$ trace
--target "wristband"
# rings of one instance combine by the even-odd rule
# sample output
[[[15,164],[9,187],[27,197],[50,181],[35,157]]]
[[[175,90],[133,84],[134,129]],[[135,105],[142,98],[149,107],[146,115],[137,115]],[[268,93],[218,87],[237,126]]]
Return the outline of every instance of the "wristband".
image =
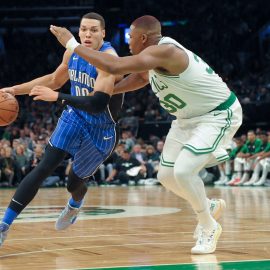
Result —
[[[80,45],[80,42],[79,44],[73,36],[71,39],[70,38],[66,44],[66,49],[70,50],[68,51],[74,52],[75,48]]]

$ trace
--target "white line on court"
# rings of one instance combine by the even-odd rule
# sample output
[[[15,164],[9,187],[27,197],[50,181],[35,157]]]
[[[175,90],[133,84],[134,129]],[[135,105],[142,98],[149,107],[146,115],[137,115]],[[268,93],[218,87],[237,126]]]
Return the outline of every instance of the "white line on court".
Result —
[[[114,234],[100,234],[96,235],[81,235],[77,236],[75,235],[71,236],[51,237],[44,237],[32,238],[26,237],[28,238],[22,238],[8,239],[4,242],[24,241],[35,240],[46,240],[61,239],[65,239],[84,238],[91,238],[110,237],[117,237],[120,235]],[[121,234],[121,236],[138,236],[136,237],[145,236],[165,235],[178,234],[193,234],[193,232],[189,231],[191,232],[170,232],[150,233],[139,233],[131,234]],[[241,230],[241,234],[242,233],[261,232],[270,232],[270,230],[247,230],[245,231]],[[240,231],[223,231],[223,235],[225,233],[233,233],[237,234],[240,233]]]
[[[195,242],[187,241],[171,241],[169,242],[156,242],[144,243],[146,242],[140,243],[121,244],[113,245],[97,245],[93,246],[93,245],[88,246],[76,247],[72,247],[57,249],[49,249],[43,248],[42,250],[25,252],[21,252],[8,254],[0,256],[0,258],[12,257],[17,256],[29,255],[36,254],[40,253],[53,252],[73,250],[75,251],[79,249],[91,249],[95,248],[116,247],[134,246],[145,245],[162,245],[183,244],[192,244]],[[254,242],[253,240],[248,241],[250,240],[238,241],[233,240],[229,241],[219,241],[219,243],[235,243],[233,244],[240,243],[254,243],[252,244],[259,243],[269,243],[269,240],[262,241],[258,241]]]

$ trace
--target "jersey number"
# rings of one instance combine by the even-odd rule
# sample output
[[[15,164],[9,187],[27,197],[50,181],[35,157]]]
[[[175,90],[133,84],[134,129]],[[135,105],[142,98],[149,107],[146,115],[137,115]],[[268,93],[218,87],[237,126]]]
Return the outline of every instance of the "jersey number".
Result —
[[[205,63],[206,67],[206,69],[205,69],[208,74],[213,74],[214,72],[214,70],[208,65],[207,64],[207,63],[202,60],[200,57],[193,53],[193,54],[195,61],[200,62],[200,60],[204,63]]]
[[[169,94],[165,96],[163,100],[160,100],[160,102],[166,110],[170,113],[174,113],[179,109],[181,109],[185,107],[186,105],[186,103],[178,97],[176,95],[172,94]]]
[[[76,95],[77,96],[86,96],[90,93],[89,92],[87,88],[80,88],[80,87],[76,85],[75,87]]]

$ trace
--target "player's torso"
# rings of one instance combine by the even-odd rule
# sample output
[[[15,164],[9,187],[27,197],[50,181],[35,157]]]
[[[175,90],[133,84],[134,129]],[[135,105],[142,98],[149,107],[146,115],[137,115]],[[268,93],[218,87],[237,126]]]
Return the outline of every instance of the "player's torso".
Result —
[[[93,92],[98,73],[96,69],[93,65],[86,61],[75,53],[73,53],[70,58],[68,66],[68,69],[71,86],[71,95],[78,96],[86,96]],[[101,113],[95,114],[90,114],[84,111],[69,106],[68,109],[71,113],[71,111],[88,122],[94,125],[99,125],[113,123],[114,121],[108,106],[107,110]],[[108,42],[104,42],[103,46],[101,47],[100,51],[104,51],[112,48]]]
[[[71,57],[69,63],[68,71],[71,84],[71,95],[78,96],[86,96],[93,91],[95,83],[97,76],[97,71],[95,67],[76,54],[74,53]]]
[[[176,76],[168,76],[160,73],[154,70],[149,70],[149,81],[153,91],[159,99],[162,107],[172,114],[179,118],[189,118],[202,115],[212,110],[225,101],[230,95],[230,91],[227,86],[217,74],[199,57],[185,48],[174,40],[170,38],[165,37],[158,43],[163,44],[169,43],[181,48],[187,53],[189,60],[189,64],[186,70],[182,73]]]

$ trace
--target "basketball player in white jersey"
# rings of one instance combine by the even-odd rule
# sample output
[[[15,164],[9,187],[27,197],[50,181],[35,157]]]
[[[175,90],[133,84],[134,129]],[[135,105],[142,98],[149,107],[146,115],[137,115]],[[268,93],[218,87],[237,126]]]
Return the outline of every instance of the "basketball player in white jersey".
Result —
[[[61,44],[71,51],[73,51],[98,68],[112,74],[130,74],[115,87],[115,93],[137,90],[150,83],[153,91],[159,99],[161,106],[176,117],[167,136],[161,159],[158,179],[165,187],[188,201],[197,215],[198,221],[198,238],[196,244],[190,251],[194,254],[205,254],[214,252],[222,230],[221,226],[211,215],[203,182],[198,174],[201,169],[223,162],[229,158],[225,148],[231,140],[242,122],[242,111],[241,106],[234,93],[229,90],[227,86],[217,74],[198,56],[185,48],[175,40],[161,35],[161,24],[156,18],[148,15],[135,19],[130,28],[130,49],[133,56],[117,57],[83,47],[79,44],[68,30],[60,27],[52,26],[50,30],[57,38]]]

